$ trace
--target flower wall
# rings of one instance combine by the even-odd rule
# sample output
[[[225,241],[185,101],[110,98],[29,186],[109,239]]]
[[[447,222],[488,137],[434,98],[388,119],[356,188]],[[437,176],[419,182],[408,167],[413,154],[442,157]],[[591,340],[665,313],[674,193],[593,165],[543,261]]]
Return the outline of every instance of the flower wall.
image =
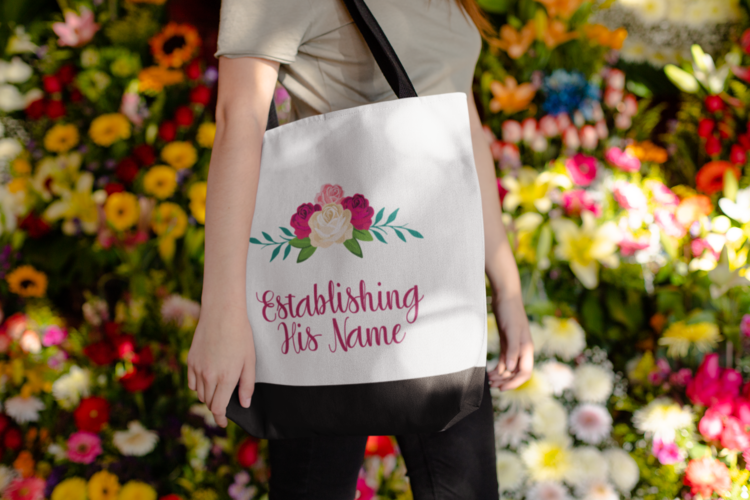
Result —
[[[486,42],[476,70],[475,93],[496,164],[504,220],[520,271],[536,349],[536,366],[530,381],[513,391],[493,391],[499,486],[504,498],[539,500],[639,498],[747,498],[750,475],[750,299],[747,263],[750,228],[749,128],[750,34],[746,2],[618,1],[601,4],[571,0],[481,0],[497,31]],[[250,438],[234,424],[220,429],[207,409],[187,387],[185,361],[200,311],[207,170],[216,128],[212,114],[218,75],[208,33],[158,0],[68,3],[63,11],[45,4],[24,20],[22,3],[8,3],[12,21],[0,29],[0,319],[0,493],[7,499],[267,499],[267,443]],[[393,438],[370,436],[357,487],[357,499],[410,499],[408,475]],[[366,199],[341,198],[358,207],[363,223],[348,239],[356,255],[360,238],[419,237],[419,232],[399,233],[395,213],[376,212]],[[251,243],[269,246],[269,259],[312,257],[306,233],[312,212],[293,214],[284,236]],[[496,364],[500,345],[496,319],[489,313],[489,369]],[[283,87],[275,92],[282,123],[290,105]],[[638,57],[638,43],[649,50]]]

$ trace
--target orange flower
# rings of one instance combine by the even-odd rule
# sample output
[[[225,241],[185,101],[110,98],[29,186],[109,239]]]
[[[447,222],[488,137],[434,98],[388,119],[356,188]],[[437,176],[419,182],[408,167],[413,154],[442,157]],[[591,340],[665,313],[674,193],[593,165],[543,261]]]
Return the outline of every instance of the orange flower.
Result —
[[[537,0],[544,5],[550,17],[559,16],[563,18],[569,18],[580,6],[583,2],[583,0]]]
[[[730,492],[732,484],[729,471],[726,465],[718,459],[708,456],[702,458],[691,460],[685,470],[685,475],[683,479],[684,484],[690,487],[693,495],[700,495],[704,498],[710,498],[715,491],[723,496]]]
[[[31,453],[27,450],[22,450],[14,461],[13,464],[13,468],[17,470],[25,479],[34,475],[35,467],[35,462]]]
[[[650,141],[643,141],[634,143],[626,147],[626,152],[636,157],[643,162],[651,162],[661,164],[667,161],[668,157],[668,154],[666,150],[656,145]]]
[[[165,86],[181,83],[184,78],[182,71],[178,70],[171,70],[158,66],[153,66],[142,69],[139,73],[138,77],[139,83],[139,91],[144,92],[161,92]]]
[[[491,40],[490,44],[503,50],[513,59],[517,59],[524,55],[535,39],[535,30],[533,21],[530,21],[519,31],[507,24],[501,27],[499,33],[501,38]]]
[[[628,35],[627,30],[621,27],[611,32],[606,26],[599,24],[587,24],[583,26],[583,30],[587,37],[600,45],[617,50],[621,49],[624,42]]]
[[[578,33],[574,32],[568,32],[566,24],[559,20],[555,19],[548,23],[543,35],[544,42],[548,48],[552,49],[561,44],[578,37]]]
[[[161,32],[154,36],[148,41],[154,58],[160,66],[171,67],[177,68],[181,66],[191,59],[202,42],[195,27],[188,24],[180,24],[173,22],[169,22]]]
[[[741,174],[739,168],[729,162],[720,160],[716,160],[705,164],[698,172],[696,176],[696,185],[698,189],[709,195],[713,194],[723,189],[724,177],[725,173],[728,169],[732,170],[736,178],[739,179]]]
[[[533,99],[536,93],[536,88],[530,83],[518,84],[515,78],[507,75],[504,85],[498,81],[493,81],[489,87],[494,97],[490,102],[490,111],[497,113],[501,111],[511,114],[526,109]]]
[[[678,206],[675,212],[675,216],[679,223],[688,228],[694,222],[698,220],[703,216],[706,216],[711,214],[714,208],[709,197],[704,195],[695,195],[683,199]]]

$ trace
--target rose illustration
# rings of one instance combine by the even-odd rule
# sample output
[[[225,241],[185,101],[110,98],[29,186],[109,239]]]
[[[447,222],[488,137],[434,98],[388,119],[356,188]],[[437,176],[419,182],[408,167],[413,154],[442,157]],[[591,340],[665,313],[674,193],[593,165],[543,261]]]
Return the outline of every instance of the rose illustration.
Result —
[[[338,203],[328,203],[323,206],[321,211],[313,213],[308,222],[311,231],[309,237],[312,246],[325,248],[330,247],[333,243],[337,243],[341,244],[345,241],[352,238],[353,232],[353,227],[351,222],[352,216],[352,212]]]
[[[321,204],[316,204],[306,203],[299,206],[296,213],[292,217],[290,223],[294,230],[295,236],[300,239],[307,238],[310,234],[311,231],[308,222],[313,213],[321,210]]]
[[[316,204],[324,205],[332,203],[339,203],[344,196],[344,192],[342,187],[338,185],[325,184],[321,187],[321,191],[316,195],[314,200]]]
[[[362,194],[356,194],[352,197],[345,197],[341,202],[344,209],[349,209],[352,213],[352,218],[351,222],[355,229],[360,230],[368,230],[371,226],[374,213],[373,208],[369,206],[369,202]]]

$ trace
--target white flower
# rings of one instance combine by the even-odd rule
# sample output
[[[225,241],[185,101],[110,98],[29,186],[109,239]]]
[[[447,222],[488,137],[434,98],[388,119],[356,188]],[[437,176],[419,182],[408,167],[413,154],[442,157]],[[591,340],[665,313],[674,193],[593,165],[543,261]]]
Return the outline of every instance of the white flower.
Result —
[[[543,326],[547,333],[545,342],[542,349],[547,354],[553,356],[558,356],[563,360],[568,361],[579,355],[586,346],[585,333],[579,323],[574,318],[558,318],[554,316],[545,316],[542,320]]]
[[[14,469],[4,465],[0,465],[0,493],[2,493],[7,487],[15,478],[20,476],[20,473]]]
[[[612,372],[597,365],[587,363],[581,365],[574,370],[574,392],[577,399],[582,402],[603,403],[608,399],[612,392],[613,388],[613,380],[614,376]]]
[[[570,482],[573,486],[584,487],[592,481],[606,481],[608,474],[608,463],[600,450],[592,446],[576,447],[572,451],[573,460],[576,465],[571,473]]]
[[[536,369],[534,369],[529,379],[517,388],[503,391],[499,394],[499,405],[501,409],[510,408],[514,410],[523,409],[529,409],[535,404],[545,399],[551,395],[551,388],[545,377]]]
[[[496,463],[499,486],[501,492],[515,490],[523,484],[526,476],[526,472],[523,464],[519,456],[515,453],[501,450],[496,453]]]
[[[19,341],[19,345],[24,352],[31,353],[39,353],[42,347],[40,338],[37,332],[33,330],[26,330],[22,335]]]
[[[548,360],[540,365],[539,370],[547,379],[552,389],[553,395],[558,396],[562,394],[566,389],[570,389],[573,387],[574,375],[573,370],[567,365],[554,360]]]
[[[640,478],[640,472],[637,464],[633,458],[625,450],[618,448],[610,448],[603,451],[603,454],[608,464],[610,479],[619,490],[625,494],[629,494]]]
[[[660,397],[655,399],[643,407],[635,411],[632,418],[633,425],[642,432],[653,436],[654,439],[660,439],[666,442],[670,442],[674,441],[676,431],[690,426],[693,418],[691,409],[687,406],[683,407],[668,397]]]
[[[146,429],[138,420],[129,421],[127,431],[115,431],[113,435],[113,443],[123,455],[136,456],[143,456],[149,453],[154,449],[159,438],[157,432]]]
[[[311,232],[309,237],[312,247],[328,248],[334,243],[342,244],[347,240],[352,238],[353,232],[353,226],[351,223],[352,212],[348,209],[344,209],[342,205],[338,203],[328,203],[322,207],[320,211],[313,213],[309,220],[309,225]]]
[[[643,41],[635,39],[627,39],[623,45],[621,51],[621,55],[625,60],[637,63],[645,61],[650,48]]]
[[[515,448],[528,438],[528,433],[531,423],[531,417],[527,412],[511,410],[503,413],[498,416],[495,421],[495,434],[497,447],[502,448],[510,447]]]
[[[202,403],[196,403],[190,407],[189,412],[196,415],[203,417],[207,425],[211,427],[217,427],[217,423],[214,418],[213,414],[206,404]]]
[[[188,460],[192,468],[198,470],[205,470],[205,460],[211,448],[211,441],[205,435],[203,429],[195,429],[184,423],[181,428],[181,437],[179,441],[184,444],[188,451]]]
[[[736,202],[728,198],[721,198],[718,202],[721,209],[726,215],[740,223],[743,224],[750,222],[750,187],[738,190],[736,194]]]
[[[39,411],[44,410],[45,406],[41,400],[34,396],[30,396],[27,398],[18,395],[5,400],[5,412],[19,424],[36,421],[39,419]]]
[[[598,444],[609,435],[612,429],[612,417],[606,408],[601,405],[589,403],[583,403],[572,411],[570,419],[570,425],[573,435],[581,441],[591,444]]]
[[[13,138],[4,138],[0,140],[0,160],[12,160],[16,158],[23,150],[23,148],[19,141]]]
[[[668,5],[667,0],[620,0],[622,4],[631,8],[647,22],[652,23],[662,20],[668,14]]]
[[[566,488],[561,483],[550,481],[536,483],[528,489],[526,493],[526,500],[572,500]]]
[[[13,85],[7,84],[0,84],[0,111],[11,112],[20,110],[25,108],[25,100],[18,88]]]
[[[10,62],[0,61],[0,81],[3,81],[11,83],[22,83],[28,80],[31,76],[33,72],[31,67],[29,65],[22,61],[20,57],[13,57]]]
[[[543,349],[546,342],[548,333],[544,327],[538,323],[534,322],[530,322],[529,324],[532,341],[536,351],[540,351]]]
[[[619,500],[619,497],[612,485],[605,480],[590,481],[585,487],[579,489],[578,496],[583,500]]]
[[[163,300],[161,310],[161,314],[164,321],[175,321],[178,326],[183,326],[191,329],[197,323],[200,313],[200,305],[198,302],[188,299],[177,294],[172,294]]]
[[[53,395],[59,404],[65,409],[69,410],[78,405],[81,397],[86,397],[90,394],[91,379],[89,370],[73,365],[68,374],[63,375],[53,383],[52,388]]]
[[[553,438],[530,442],[519,452],[533,481],[562,481],[569,480],[575,465],[570,448],[570,438],[566,436],[557,436]]]
[[[66,448],[56,443],[51,443],[47,448],[47,453],[53,456],[56,462],[63,461],[68,459],[67,450]]]
[[[552,398],[549,398],[537,404],[534,408],[531,424],[533,432],[538,436],[547,437],[553,437],[566,433],[568,416],[565,407],[559,402]]]
[[[22,26],[16,26],[14,33],[11,37],[6,48],[6,53],[11,54],[33,52],[39,47],[32,42],[30,36],[25,32],[25,28]]]

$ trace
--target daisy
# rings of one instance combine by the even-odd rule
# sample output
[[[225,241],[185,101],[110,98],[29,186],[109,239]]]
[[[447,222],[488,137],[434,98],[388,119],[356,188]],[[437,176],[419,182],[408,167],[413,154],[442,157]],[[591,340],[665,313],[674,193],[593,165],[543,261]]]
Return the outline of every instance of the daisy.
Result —
[[[635,411],[632,418],[632,421],[635,427],[642,432],[652,435],[654,439],[660,439],[666,442],[670,442],[674,441],[676,431],[690,426],[693,418],[691,409],[688,406],[682,407],[674,401],[666,397],[660,397],[655,399],[645,406]]]
[[[158,440],[158,434],[154,431],[147,430],[139,421],[134,420],[129,422],[127,431],[115,431],[113,437],[113,443],[123,455],[142,456],[147,454],[153,450]]]
[[[610,479],[621,492],[627,495],[639,481],[640,473],[638,466],[634,459],[624,449],[612,447],[603,451],[603,454],[608,464]]]
[[[27,398],[17,395],[5,401],[5,412],[18,423],[21,424],[28,422],[37,421],[39,418],[39,411],[44,410],[45,406],[41,400],[34,396],[30,396]]]
[[[526,493],[526,500],[572,500],[566,488],[561,484],[557,482],[545,481],[533,485]]]
[[[613,486],[603,479],[590,482],[578,492],[578,496],[583,500],[619,500],[619,497]]]
[[[558,356],[567,362],[580,354],[586,346],[585,333],[579,323],[574,318],[559,318],[552,316],[547,316],[542,319],[543,326],[547,333],[543,349],[549,356]]]
[[[566,436],[559,436],[552,439],[547,439],[530,442],[521,452],[521,456],[533,481],[563,481],[569,478],[574,467],[573,456],[570,450],[570,439]]]
[[[570,427],[573,434],[577,439],[590,444],[598,444],[609,435],[612,429],[612,417],[605,407],[601,405],[589,403],[584,403],[573,410],[570,419]]]
[[[499,399],[499,404],[501,409],[510,408],[514,410],[523,409],[528,409],[535,404],[547,398],[551,393],[551,388],[545,377],[539,371],[535,369],[527,381],[517,388],[500,392]]]
[[[497,446],[500,448],[517,448],[522,442],[528,438],[528,433],[531,423],[531,417],[527,412],[521,411],[508,411],[501,414],[495,421],[495,433]]]
[[[608,399],[612,392],[613,388],[613,380],[614,376],[612,372],[597,365],[587,363],[581,365],[575,369],[574,375],[574,392],[577,399],[582,402],[603,403]]]
[[[559,402],[552,398],[548,398],[535,406],[531,424],[533,432],[538,436],[551,437],[561,435],[566,433],[568,416],[565,407]]]
[[[546,378],[552,390],[552,394],[559,397],[566,389],[570,389],[573,387],[574,375],[573,370],[567,365],[554,360],[548,360],[540,365],[539,370]]]
[[[515,490],[522,485],[526,477],[526,472],[523,464],[518,455],[512,452],[500,450],[496,454],[496,460],[498,479],[501,492]]]
[[[608,473],[608,464],[601,452],[593,446],[577,447],[572,452],[573,461],[576,465],[571,473],[570,482],[573,486],[583,487],[594,481],[606,481]]]
[[[52,391],[53,395],[59,404],[65,409],[72,409],[79,404],[80,398],[89,396],[91,381],[90,373],[88,369],[83,369],[73,364],[68,374],[63,375],[54,382],[52,386]]]

